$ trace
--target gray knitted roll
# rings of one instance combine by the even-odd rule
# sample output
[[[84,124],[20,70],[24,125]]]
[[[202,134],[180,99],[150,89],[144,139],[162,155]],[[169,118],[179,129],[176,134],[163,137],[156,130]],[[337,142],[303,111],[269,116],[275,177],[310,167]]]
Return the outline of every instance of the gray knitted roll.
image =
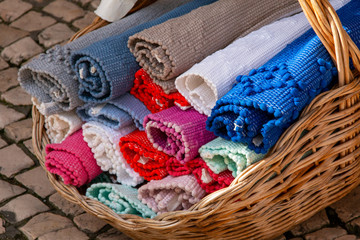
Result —
[[[172,80],[195,64],[214,52],[225,47],[237,38],[245,35],[265,25],[284,17],[302,11],[297,0],[220,0],[212,4],[201,7],[183,16],[169,20],[161,24],[145,30],[134,35],[129,38],[128,46],[141,66],[145,69],[155,82],[163,80],[163,81]],[[170,84],[164,90],[169,92],[175,89],[168,88],[174,86]]]
[[[180,0],[176,1],[170,0],[159,0],[154,3],[132,14],[127,17],[102,28],[92,32],[64,46],[56,46],[25,65],[19,70],[18,80],[23,88],[31,95],[37,98],[40,103],[44,106],[45,114],[49,115],[65,111],[69,111],[84,103],[78,97],[79,84],[76,75],[70,66],[69,57],[72,52],[88,46],[95,42],[114,35],[119,34],[135,26],[157,18],[167,12],[190,1],[191,0]]]

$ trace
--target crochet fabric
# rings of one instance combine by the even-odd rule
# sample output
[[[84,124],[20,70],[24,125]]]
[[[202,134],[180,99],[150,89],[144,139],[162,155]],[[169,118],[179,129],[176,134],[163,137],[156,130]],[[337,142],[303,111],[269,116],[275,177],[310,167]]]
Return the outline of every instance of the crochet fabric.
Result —
[[[200,201],[207,193],[201,188],[196,179],[193,175],[186,175],[177,177],[169,176],[161,180],[152,181],[141,187],[140,186],[138,195],[139,199],[156,213],[161,213],[180,210],[185,210],[190,208],[194,204]]]
[[[149,74],[155,80],[160,81],[164,81],[173,79],[207,56],[220,49],[225,47],[237,38],[243,36],[255,30],[280,18],[300,11],[300,6],[296,0],[275,0],[271,1],[253,0],[220,0],[210,5],[199,8],[184,16],[170,20],[160,25],[149,28],[130,37],[129,40],[129,47],[139,63]]]
[[[185,111],[182,110],[176,106],[170,108],[157,113],[146,116],[144,122],[144,127],[148,138],[155,148],[177,158],[177,159],[183,163],[193,159],[198,155],[198,149],[203,145],[214,139],[215,135],[205,129],[206,121],[206,116],[199,113],[192,108]]]
[[[240,172],[250,165],[261,160],[265,155],[263,154],[257,154],[253,151],[248,148],[246,144],[241,143],[237,143],[226,140],[219,137],[201,147],[199,150],[200,155],[202,158],[213,172],[218,174],[226,170],[230,170],[235,178],[237,176],[241,173]]]
[[[170,157],[166,154],[153,148],[152,144],[147,138],[146,133],[143,131],[135,130],[135,131],[121,138],[119,143],[120,149],[122,153],[128,164],[146,180],[148,181],[161,179],[168,175],[165,164]]]
[[[240,74],[244,75],[249,73],[251,69],[260,67],[282,50],[290,43],[310,29],[310,25],[304,14],[304,12],[267,25],[256,31],[252,32],[244,37],[236,40],[225,48],[216,52],[193,66],[187,71],[176,79],[175,83],[178,90],[191,104],[196,110],[203,114],[209,115],[217,100],[225,95],[236,81],[236,77]],[[346,3],[341,0],[333,0],[332,3],[336,10]]]
[[[73,185],[79,187],[89,182],[102,173],[101,169],[96,163],[96,161],[91,150],[83,139],[82,131],[81,129],[76,132],[68,137],[60,144],[50,144],[46,145],[46,156],[45,165],[48,171],[52,173],[60,176],[63,180],[65,184],[69,185]]]
[[[75,111],[73,109],[73,111],[50,115],[51,116],[45,116],[45,126],[47,135],[49,138],[51,143],[60,143],[70,135],[80,129],[83,123],[80,118],[76,115]]]
[[[35,59],[21,67],[19,71],[19,79],[20,84],[29,94],[38,98],[39,102],[44,103],[44,113],[48,115],[65,111],[69,111],[82,104],[82,102],[78,97],[79,84],[75,73],[70,66],[69,58],[72,52],[88,46],[107,37],[119,34],[135,26],[157,18],[167,12],[189,1],[190,0],[181,0],[176,1],[170,0],[159,0],[154,3],[114,23],[87,34],[84,36],[64,46],[57,45],[52,49],[48,50],[46,54],[41,54],[40,57]]]
[[[150,113],[155,113],[166,109],[171,107],[175,105],[179,106],[181,108],[188,108],[190,105],[181,94],[177,92],[168,94],[166,94],[162,88],[153,82],[149,75],[145,71],[144,69],[140,69],[135,75],[134,85],[130,92],[133,95],[145,104],[145,106],[152,112]]]
[[[144,119],[150,112],[143,103],[130,94],[128,92],[122,96],[116,99],[110,101],[106,103],[94,105],[89,103],[77,108],[77,113],[83,121],[96,121],[101,123],[116,130],[135,124],[137,128],[143,130],[143,123]]]
[[[234,179],[234,178],[229,170],[225,170],[217,174],[213,172],[201,158],[197,158],[186,163],[182,164],[176,159],[172,158],[167,161],[166,166],[169,174],[173,176],[178,176],[187,175],[192,173],[196,178],[199,184],[207,193],[211,193],[218,190],[223,188],[229,186]]]
[[[276,56],[262,67],[250,71],[248,76],[237,76],[237,84],[233,89],[217,102],[207,122],[207,128],[218,136],[237,142],[246,142],[251,149],[258,153],[266,153],[276,142],[285,129],[297,119],[301,110],[316,96],[328,87],[337,72],[330,56],[313,30],[310,30],[288,46]],[[338,11],[342,23],[356,45],[360,45],[360,1],[352,1]]]
[[[124,158],[120,151],[119,142],[120,138],[130,133],[136,129],[134,125],[123,128],[119,130],[114,130],[100,123],[96,122],[89,122],[82,125],[84,139],[87,143],[93,153],[97,163],[103,171],[107,171],[111,174],[116,175],[116,181],[125,185],[135,186],[143,182],[144,179],[136,172],[131,168]]]
[[[169,19],[181,16],[200,6],[214,2],[216,0],[193,0],[193,1],[177,8],[152,21],[139,25],[122,33],[95,43],[90,46],[73,53],[71,57],[71,64],[73,69],[76,73],[80,84],[79,91],[79,98],[86,102],[102,103],[120,96],[131,89],[133,85],[134,75],[140,68],[135,59],[127,47],[127,43],[129,36],[150,27],[161,23]]]
[[[88,197],[97,200],[109,207],[117,214],[132,214],[140,216],[144,218],[152,218],[156,216],[154,212],[145,205],[139,201],[138,197],[138,190],[130,187],[117,184],[105,183],[99,183],[91,185],[87,190],[85,195]]]

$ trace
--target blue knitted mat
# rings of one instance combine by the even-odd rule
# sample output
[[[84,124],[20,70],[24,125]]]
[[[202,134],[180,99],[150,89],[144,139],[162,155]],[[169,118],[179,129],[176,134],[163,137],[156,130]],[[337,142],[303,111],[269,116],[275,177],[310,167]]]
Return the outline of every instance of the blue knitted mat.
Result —
[[[265,153],[274,145],[281,135],[297,118],[302,110],[320,93],[328,89],[337,73],[336,67],[327,51],[313,30],[310,30],[292,43],[262,67],[252,70],[247,76],[241,75],[237,77],[237,83],[225,96],[218,100],[207,122],[207,129],[219,136],[231,141],[247,143],[251,149],[258,153]],[[359,48],[360,42],[360,1],[352,1],[337,12],[345,29]]]
[[[213,3],[217,0],[193,0],[193,1],[179,7],[154,20],[137,26],[126,31],[119,35],[113,36],[93,44],[79,51],[72,53],[71,58],[71,63],[72,67],[76,73],[80,83],[79,92],[79,98],[85,102],[102,103],[120,96],[131,89],[133,85],[135,72],[140,68],[135,58],[127,46],[128,38],[132,35],[143,30],[162,23],[169,19],[181,16],[201,6]]]

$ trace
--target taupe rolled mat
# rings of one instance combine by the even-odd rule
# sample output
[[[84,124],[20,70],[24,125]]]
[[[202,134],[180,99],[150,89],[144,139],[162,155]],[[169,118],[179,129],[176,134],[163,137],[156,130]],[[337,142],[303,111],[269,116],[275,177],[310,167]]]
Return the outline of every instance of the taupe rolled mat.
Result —
[[[173,84],[174,78],[187,70],[192,66],[214,52],[225,47],[237,38],[242,37],[255,30],[265,25],[284,17],[300,12],[301,8],[297,0],[220,0],[212,4],[198,8],[183,16],[169,20],[161,24],[142,31],[130,37],[128,43],[129,48],[136,58],[140,65],[144,68],[154,81],[164,88],[167,93],[175,89]],[[160,81],[171,81],[166,83]]]

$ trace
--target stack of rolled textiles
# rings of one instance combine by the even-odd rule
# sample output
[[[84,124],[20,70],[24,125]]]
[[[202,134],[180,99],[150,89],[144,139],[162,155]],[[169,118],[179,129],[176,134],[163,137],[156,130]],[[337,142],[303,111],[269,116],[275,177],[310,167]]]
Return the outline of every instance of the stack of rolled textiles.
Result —
[[[87,196],[103,203],[119,214],[131,214],[151,218],[160,213],[187,209],[202,199],[205,195],[226,187],[249,166],[261,160],[287,127],[294,122],[303,108],[318,94],[328,88],[337,72],[325,48],[310,27],[301,11],[297,0],[256,1],[252,0],[185,0],[179,1],[159,0],[154,4],[62,47],[57,47],[22,67],[19,74],[19,82],[33,97],[34,104],[45,117],[46,129],[52,144],[47,146],[46,166],[49,171],[62,177],[64,183],[79,187],[88,184],[97,176],[104,171],[114,182],[92,184],[87,190]],[[360,15],[353,9],[360,9],[360,3],[353,1],[339,11],[340,18],[356,44],[360,45],[360,26],[352,23],[360,22]],[[332,4],[337,9],[346,4],[349,0],[333,0]]]

